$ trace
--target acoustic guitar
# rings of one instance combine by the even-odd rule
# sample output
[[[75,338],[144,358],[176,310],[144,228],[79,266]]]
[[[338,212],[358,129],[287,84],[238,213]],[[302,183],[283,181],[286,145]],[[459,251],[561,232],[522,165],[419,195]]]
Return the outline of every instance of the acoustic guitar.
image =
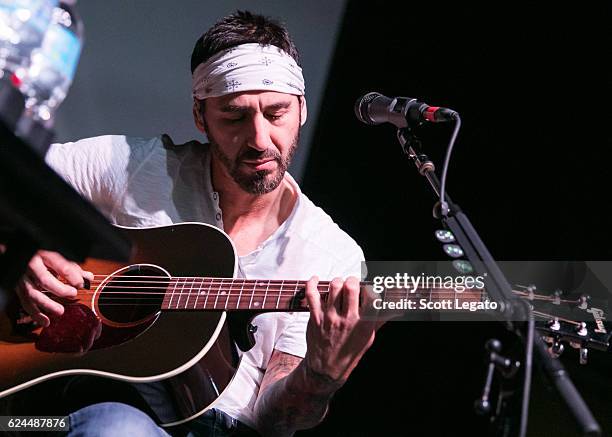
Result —
[[[0,398],[7,397],[39,383],[67,375],[86,375],[131,383],[148,403],[158,423],[164,426],[178,425],[198,416],[211,407],[231,382],[240,362],[235,346],[246,352],[254,345],[255,326],[250,323],[256,314],[274,311],[308,311],[304,298],[305,280],[235,279],[237,259],[233,244],[224,232],[210,225],[195,223],[185,223],[153,228],[123,228],[134,243],[135,250],[128,264],[89,259],[81,267],[95,273],[95,278],[80,289],[74,299],[56,299],[66,307],[63,315],[52,320],[50,326],[42,328],[32,323],[15,301],[0,315]],[[557,321],[557,326],[546,323],[539,325],[542,334],[556,342],[566,340],[582,345],[607,350],[611,331],[600,312],[599,331],[589,325],[586,334],[577,331],[571,321],[545,314],[545,318]],[[448,290],[423,289],[411,294],[409,299],[435,301],[448,297]],[[481,301],[487,297],[483,289],[453,295],[465,302]],[[318,286],[324,300],[329,290],[329,282],[321,281]],[[390,293],[384,299],[403,299],[407,295]]]

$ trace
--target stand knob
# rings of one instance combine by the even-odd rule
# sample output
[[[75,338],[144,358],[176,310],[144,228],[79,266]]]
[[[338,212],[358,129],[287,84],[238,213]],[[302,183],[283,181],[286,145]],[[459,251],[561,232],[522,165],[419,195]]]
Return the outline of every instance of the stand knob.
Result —
[[[579,361],[581,365],[583,365],[587,364],[588,358],[588,349],[585,347],[581,347],[580,350],[579,357]]]
[[[491,410],[491,405],[488,399],[479,399],[475,401],[474,406],[476,413],[480,415],[485,416],[489,414]]]
[[[564,349],[564,345],[560,342],[557,340],[555,340],[552,345],[548,348],[548,350],[550,354],[553,358],[557,358],[563,353]]]
[[[491,411],[491,402],[489,401],[489,397],[495,368],[499,367],[503,372],[512,366],[511,360],[500,355],[502,344],[498,339],[490,339],[485,343],[485,348],[488,352],[487,357],[488,365],[485,383],[481,397],[474,402],[474,407],[477,414],[484,415],[488,415]]]

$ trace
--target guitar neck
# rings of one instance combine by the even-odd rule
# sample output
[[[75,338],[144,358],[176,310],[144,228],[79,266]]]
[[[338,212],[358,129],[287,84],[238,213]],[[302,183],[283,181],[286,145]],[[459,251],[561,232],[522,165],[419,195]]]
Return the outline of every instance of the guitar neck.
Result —
[[[186,278],[172,278],[163,298],[162,310],[224,310],[291,311],[309,311],[304,298],[305,294],[306,281],[300,280],[279,280],[207,278],[190,277]],[[428,288],[402,289],[387,289],[382,293],[369,293],[375,298],[381,298],[388,302],[420,301],[424,299],[432,302],[449,299],[457,299],[461,302],[481,301],[484,295],[484,291],[480,289],[457,291],[452,288]],[[331,281],[319,281],[318,286],[322,301],[326,300],[330,290]],[[360,282],[362,287],[372,286],[371,282]]]

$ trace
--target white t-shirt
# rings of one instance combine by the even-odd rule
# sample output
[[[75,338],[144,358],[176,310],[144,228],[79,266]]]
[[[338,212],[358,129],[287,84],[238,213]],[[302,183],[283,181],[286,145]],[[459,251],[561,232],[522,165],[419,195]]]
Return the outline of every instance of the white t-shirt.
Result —
[[[168,136],[146,139],[112,135],[86,139],[71,143],[52,145],[46,157],[46,162],[115,224],[134,227],[160,226],[183,222],[204,222],[223,229],[223,215],[219,205],[219,194],[213,191],[210,174],[210,146],[193,141],[182,145],[174,145]],[[361,263],[364,259],[362,251],[355,241],[339,228],[325,212],[313,204],[301,191],[291,176],[287,172],[285,177],[298,193],[296,204],[288,219],[265,241],[254,251],[239,258],[239,275],[248,278],[306,280],[315,274],[322,280],[330,280],[336,277],[361,276]],[[233,380],[213,406],[255,428],[253,408],[264,372],[274,349],[301,357],[306,353],[305,333],[309,314],[304,312],[258,314],[252,323],[258,327],[255,334],[256,344],[251,350],[243,354],[240,366]]]

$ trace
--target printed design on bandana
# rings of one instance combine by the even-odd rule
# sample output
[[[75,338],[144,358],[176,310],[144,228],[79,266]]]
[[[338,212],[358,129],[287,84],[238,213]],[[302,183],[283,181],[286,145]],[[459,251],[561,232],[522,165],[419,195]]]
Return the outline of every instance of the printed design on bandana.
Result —
[[[274,82],[268,79],[263,79],[262,82],[265,85],[272,85]]]
[[[260,62],[264,65],[267,66],[271,65],[274,61],[266,56],[263,58],[262,58]]]
[[[242,83],[236,80],[231,80],[226,82],[226,89],[231,91],[232,92],[236,91],[236,90]]]

